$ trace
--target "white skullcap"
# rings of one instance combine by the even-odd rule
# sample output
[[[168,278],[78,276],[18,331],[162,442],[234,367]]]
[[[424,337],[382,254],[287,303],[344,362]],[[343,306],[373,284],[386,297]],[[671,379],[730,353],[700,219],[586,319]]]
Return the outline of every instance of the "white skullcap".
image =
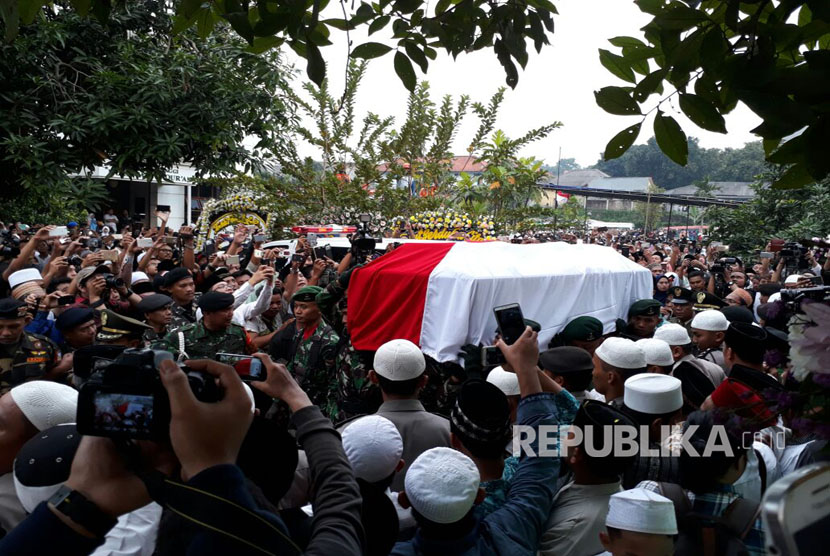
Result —
[[[645,356],[641,348],[636,345],[633,341],[627,339],[616,337],[609,337],[596,349],[595,354],[603,361],[615,367],[626,369],[636,369],[646,367],[646,361]]]
[[[662,340],[669,344],[671,346],[686,345],[692,342],[687,329],[680,324],[672,323],[666,323],[657,328],[654,334],[654,338]]]
[[[425,360],[423,354],[417,346],[408,340],[396,339],[383,344],[377,351],[374,357],[374,371],[380,376],[392,381],[404,381],[419,377],[425,371]]]
[[[674,360],[671,348],[664,340],[653,338],[639,339],[635,344],[644,352],[647,365],[669,366],[674,364]]]
[[[414,509],[428,520],[441,524],[455,523],[467,515],[473,505],[477,495],[480,483],[479,471],[471,459],[460,452],[447,447],[438,447],[423,452],[412,464],[406,473],[405,482],[405,491],[408,499]]]
[[[786,286],[791,285],[795,285],[801,278],[802,280],[802,276],[797,274],[792,274],[787,276],[784,282],[785,287]]]
[[[729,321],[721,311],[712,309],[699,312],[692,320],[691,327],[695,329],[707,331],[726,331],[729,326]]]
[[[9,275],[8,280],[11,289],[12,289],[21,284],[32,281],[42,280],[42,276],[36,268],[28,268],[26,269],[19,270]]]
[[[347,456],[357,478],[373,483],[381,481],[389,477],[395,470],[400,461],[403,450],[402,438],[398,430],[390,420],[384,417],[376,415],[370,415],[356,420],[347,426],[342,433],[342,442],[344,451]]]
[[[613,494],[609,500],[609,508],[605,523],[607,527],[612,527],[621,530],[660,535],[674,535],[678,534],[674,506],[672,501],[654,492],[641,488],[636,488]]]
[[[633,376],[626,380],[624,386],[624,405],[630,409],[651,415],[662,415],[676,411],[683,406],[682,385],[680,380],[672,376],[658,373],[642,373]]]
[[[138,272],[133,272],[131,276],[131,285],[134,285],[136,282],[141,281],[149,281],[149,277],[148,276],[145,272],[137,271]]]
[[[9,392],[13,400],[28,420],[40,431],[61,424],[76,422],[78,391],[68,386],[47,380],[34,380],[12,388]]]
[[[515,396],[520,395],[520,391],[517,374],[505,371],[500,365],[491,370],[487,377],[486,381],[494,385],[507,396]]]

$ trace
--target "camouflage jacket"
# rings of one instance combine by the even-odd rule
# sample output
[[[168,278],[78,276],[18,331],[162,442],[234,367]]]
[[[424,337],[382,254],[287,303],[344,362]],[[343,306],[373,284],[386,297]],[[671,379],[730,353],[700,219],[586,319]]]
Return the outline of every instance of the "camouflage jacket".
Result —
[[[368,377],[369,368],[359,352],[353,346],[347,334],[339,340],[335,366],[336,370],[336,404],[331,404],[327,416],[335,423],[348,419],[357,415],[374,413],[382,401],[378,387],[371,382]]]
[[[0,353],[0,395],[4,394],[13,387],[32,379],[40,378],[49,371],[59,362],[61,355],[59,348],[53,341],[43,336],[24,331],[19,341],[15,346],[3,346],[4,351]]]
[[[336,405],[336,397],[337,381],[335,370],[336,349],[339,338],[337,333],[322,319],[313,334],[307,339],[303,339],[303,330],[298,330],[294,337],[291,350],[291,355],[287,367],[299,384],[308,395],[314,405],[318,405],[325,414],[331,414],[330,403]]]
[[[223,331],[211,331],[205,328],[202,321],[186,325],[167,334],[164,339],[162,348],[168,350],[178,358],[179,354],[179,334],[183,335],[186,357],[192,359],[214,359],[217,353],[249,354],[256,351],[248,338],[247,334],[241,326],[233,324]]]
[[[196,322],[196,304],[197,298],[195,298],[188,306],[182,306],[175,303],[171,304],[172,319],[168,328],[171,330]]]

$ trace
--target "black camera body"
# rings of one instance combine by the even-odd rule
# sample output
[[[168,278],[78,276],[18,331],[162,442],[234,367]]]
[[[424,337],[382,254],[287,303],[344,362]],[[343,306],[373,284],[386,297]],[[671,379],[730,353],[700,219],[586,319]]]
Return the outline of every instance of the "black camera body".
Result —
[[[17,257],[20,253],[20,247],[19,249],[20,239],[12,235],[9,230],[2,230],[0,233],[0,257],[10,259]]]
[[[113,360],[101,360],[97,361],[90,376],[80,389],[78,400],[77,419],[78,433],[86,435],[138,440],[164,440],[169,437],[170,411],[169,398],[160,378],[158,366],[165,359],[173,360],[173,355],[166,351],[137,348],[125,350]],[[222,395],[212,376],[182,366],[195,397],[202,402],[215,402],[221,399]]]
[[[125,282],[122,278],[110,274],[106,274],[105,277],[106,287],[110,289],[119,289],[125,287]]]

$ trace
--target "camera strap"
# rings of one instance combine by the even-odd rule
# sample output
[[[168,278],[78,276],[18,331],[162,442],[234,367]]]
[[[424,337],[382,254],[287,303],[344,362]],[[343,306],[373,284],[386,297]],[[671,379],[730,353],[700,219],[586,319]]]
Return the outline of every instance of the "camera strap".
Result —
[[[154,500],[172,512],[197,525],[238,542],[266,555],[300,555],[302,551],[283,530],[257,513],[234,502],[198,488],[172,480],[158,471],[138,474]]]

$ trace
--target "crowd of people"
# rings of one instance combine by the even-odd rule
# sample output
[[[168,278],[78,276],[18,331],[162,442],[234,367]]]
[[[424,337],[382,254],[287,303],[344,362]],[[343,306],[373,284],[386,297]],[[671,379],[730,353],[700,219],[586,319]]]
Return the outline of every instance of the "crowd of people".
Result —
[[[108,211],[101,221],[38,226],[0,225],[0,554],[131,554],[520,555],[648,555],[733,553],[765,554],[765,533],[758,512],[763,495],[778,479],[826,457],[826,439],[801,435],[790,425],[810,407],[779,409],[776,400],[799,385],[791,374],[783,296],[789,290],[814,287],[830,274],[830,258],[819,251],[769,248],[753,263],[729,256],[722,246],[686,238],[628,237],[597,230],[583,241],[607,246],[652,271],[653,297],[633,300],[625,317],[610,325],[588,315],[574,315],[547,345],[538,345],[539,324],[528,320],[523,334],[509,345],[494,332],[504,364],[484,367],[479,346],[463,346],[463,363],[434,361],[408,340],[391,339],[374,352],[356,350],[350,341],[347,298],[351,276],[366,259],[355,247],[339,260],[328,259],[300,236],[293,256],[263,248],[262,235],[238,225],[219,250],[197,252],[193,228],[146,227]],[[137,390],[111,388],[93,404],[92,425],[83,424],[85,393],[112,379],[124,354],[150,353],[158,396],[136,403]],[[612,445],[620,427],[636,427],[639,441],[658,452],[621,455]],[[583,436],[561,432],[545,440],[563,446],[557,457],[538,453],[549,425],[569,425]],[[724,427],[729,452],[703,450],[717,427]],[[205,377],[222,392],[210,400],[193,384],[196,375]],[[519,242],[577,240],[576,236],[522,237]],[[165,418],[162,438],[149,423]],[[83,433],[86,426],[97,427],[101,435]]]

